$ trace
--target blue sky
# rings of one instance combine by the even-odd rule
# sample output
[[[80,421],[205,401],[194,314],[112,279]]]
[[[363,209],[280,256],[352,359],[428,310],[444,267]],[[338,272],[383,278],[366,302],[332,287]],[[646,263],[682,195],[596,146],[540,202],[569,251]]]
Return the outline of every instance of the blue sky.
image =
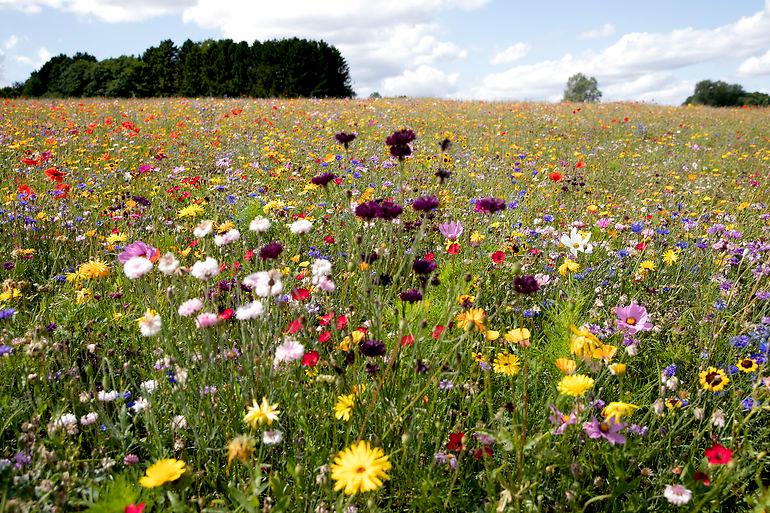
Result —
[[[770,0],[747,0],[728,2],[719,0],[637,1],[610,2],[597,0],[525,2],[514,0],[416,0],[406,3],[365,0],[284,0],[280,2],[245,0],[0,0],[0,85],[24,79],[53,54],[86,51],[100,58],[137,53],[167,37],[181,44],[187,37],[194,40],[228,37],[239,41],[291,36],[321,38],[337,46],[348,60],[356,93],[364,96],[375,90],[385,95],[431,96],[457,98],[558,100],[568,75],[580,71],[597,77],[606,100],[638,100],[680,104],[699,79],[709,78],[741,83],[746,89],[770,92]]]

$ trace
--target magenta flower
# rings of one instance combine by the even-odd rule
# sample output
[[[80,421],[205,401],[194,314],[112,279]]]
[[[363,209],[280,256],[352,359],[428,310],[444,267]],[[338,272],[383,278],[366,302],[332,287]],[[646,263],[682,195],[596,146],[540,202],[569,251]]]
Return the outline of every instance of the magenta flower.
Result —
[[[125,264],[129,259],[136,257],[143,257],[153,262],[157,260],[159,256],[159,253],[157,249],[140,241],[136,241],[126,246],[118,256],[118,259],[121,264]]]
[[[564,433],[569,425],[577,424],[577,416],[575,412],[571,412],[567,415],[563,413],[552,404],[549,407],[553,414],[549,416],[549,420],[557,427],[551,433],[555,435],[560,435]]]
[[[637,332],[650,330],[654,327],[649,321],[649,317],[645,307],[637,304],[634,300],[630,305],[623,307],[616,307],[615,312],[618,318],[617,323],[618,329],[634,336]]]
[[[595,416],[592,420],[584,423],[583,428],[587,435],[592,439],[597,439],[602,438],[606,440],[611,444],[625,444],[626,438],[619,432],[626,427],[625,424],[618,422],[614,419],[611,420],[599,421]]]
[[[439,225],[439,231],[443,236],[452,241],[456,241],[460,237],[463,232],[463,225],[459,222],[450,221]]]

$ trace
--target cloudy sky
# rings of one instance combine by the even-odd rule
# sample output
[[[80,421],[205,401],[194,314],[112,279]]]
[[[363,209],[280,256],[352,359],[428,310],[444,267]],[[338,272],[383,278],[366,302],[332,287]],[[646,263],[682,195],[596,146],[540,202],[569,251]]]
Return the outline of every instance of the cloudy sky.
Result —
[[[376,90],[384,95],[400,95],[519,100],[559,100],[568,76],[580,71],[597,77],[605,100],[636,100],[678,104],[691,93],[696,81],[707,78],[742,83],[746,89],[770,92],[770,0],[647,0],[643,1],[549,0],[538,2],[515,0],[327,0],[0,0],[0,86],[24,79],[53,54],[86,51],[100,58],[137,53],[167,37],[180,44],[186,39],[227,38],[250,41],[293,36],[323,39],[337,46],[349,63],[355,91],[362,97]]]

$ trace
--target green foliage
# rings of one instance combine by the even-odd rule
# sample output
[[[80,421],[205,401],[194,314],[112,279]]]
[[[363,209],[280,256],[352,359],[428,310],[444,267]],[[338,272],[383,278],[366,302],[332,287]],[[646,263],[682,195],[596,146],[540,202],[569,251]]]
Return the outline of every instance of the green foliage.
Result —
[[[588,77],[581,73],[577,73],[568,79],[564,93],[563,101],[568,102],[582,102],[595,103],[601,100],[602,94],[598,87],[598,83],[596,77]]]
[[[766,106],[770,105],[770,95],[759,92],[746,92],[740,84],[729,84],[723,81],[702,80],[696,84],[694,93],[685,100],[684,105],[691,104],[719,107],[752,106]]]

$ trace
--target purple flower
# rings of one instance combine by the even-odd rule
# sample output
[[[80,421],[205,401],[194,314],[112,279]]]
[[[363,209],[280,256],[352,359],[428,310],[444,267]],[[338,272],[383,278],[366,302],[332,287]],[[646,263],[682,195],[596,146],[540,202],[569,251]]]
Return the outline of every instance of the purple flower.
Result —
[[[569,415],[566,415],[559,410],[552,404],[549,407],[553,414],[549,416],[549,420],[557,427],[551,433],[555,435],[562,435],[566,430],[568,425],[574,425],[577,421],[577,416],[575,412],[571,412]]]
[[[438,200],[435,196],[429,195],[431,196],[426,196],[417,198],[413,201],[412,206],[414,210],[423,212],[427,212],[438,208],[439,204]]]
[[[363,203],[358,205],[355,210],[355,215],[367,221],[371,221],[380,215],[381,211],[381,207],[374,201]]]
[[[349,134],[344,132],[340,132],[335,135],[335,139],[347,149],[350,142],[356,139],[357,135],[354,133]]]
[[[17,311],[13,308],[6,308],[0,310],[0,320],[11,318],[16,312]]]
[[[377,217],[381,219],[390,221],[396,219],[403,212],[403,208],[399,205],[391,201],[386,200],[379,204],[379,210],[377,213]]]
[[[648,314],[645,307],[637,304],[634,300],[630,305],[623,307],[616,307],[615,312],[617,316],[617,325],[618,329],[627,333],[633,335],[641,331],[649,331],[654,327],[649,321]]]
[[[118,260],[121,264],[125,264],[129,259],[136,257],[143,257],[152,260],[160,254],[157,249],[141,241],[137,241],[127,245],[118,256]]]
[[[435,262],[420,258],[419,258],[414,261],[412,268],[414,272],[418,275],[428,275],[436,269],[437,265]]]
[[[405,302],[412,303],[422,300],[423,296],[419,290],[415,289],[408,289],[400,294],[400,299]]]
[[[504,210],[508,207],[505,202],[505,200],[493,197],[486,197],[484,198],[479,198],[476,202],[475,210],[478,212],[493,213]]]
[[[278,257],[283,250],[283,246],[278,242],[271,242],[264,246],[260,250],[259,255],[262,260],[274,259]]]
[[[439,225],[439,232],[446,238],[452,241],[456,241],[460,237],[463,232],[463,228],[462,224],[458,222],[450,221]]]
[[[597,439],[602,438],[606,440],[611,444],[624,444],[626,440],[624,436],[620,434],[620,431],[625,428],[625,424],[618,422],[614,419],[603,421],[600,422],[595,416],[592,420],[584,423],[583,428],[587,435],[592,439]]]
[[[514,290],[519,293],[526,295],[536,293],[539,289],[539,285],[535,277],[530,275],[525,275],[523,276],[518,276],[513,280]]]
[[[326,185],[337,177],[334,173],[323,173],[310,179],[312,184],[325,187]]]
[[[381,341],[377,340],[364,340],[359,346],[359,353],[367,357],[372,357],[383,356],[386,352],[386,348],[385,344]]]
[[[410,143],[416,139],[416,134],[411,130],[403,129],[393,133],[391,136],[387,137],[385,142],[390,148],[390,155],[401,160],[412,154],[412,148]]]

